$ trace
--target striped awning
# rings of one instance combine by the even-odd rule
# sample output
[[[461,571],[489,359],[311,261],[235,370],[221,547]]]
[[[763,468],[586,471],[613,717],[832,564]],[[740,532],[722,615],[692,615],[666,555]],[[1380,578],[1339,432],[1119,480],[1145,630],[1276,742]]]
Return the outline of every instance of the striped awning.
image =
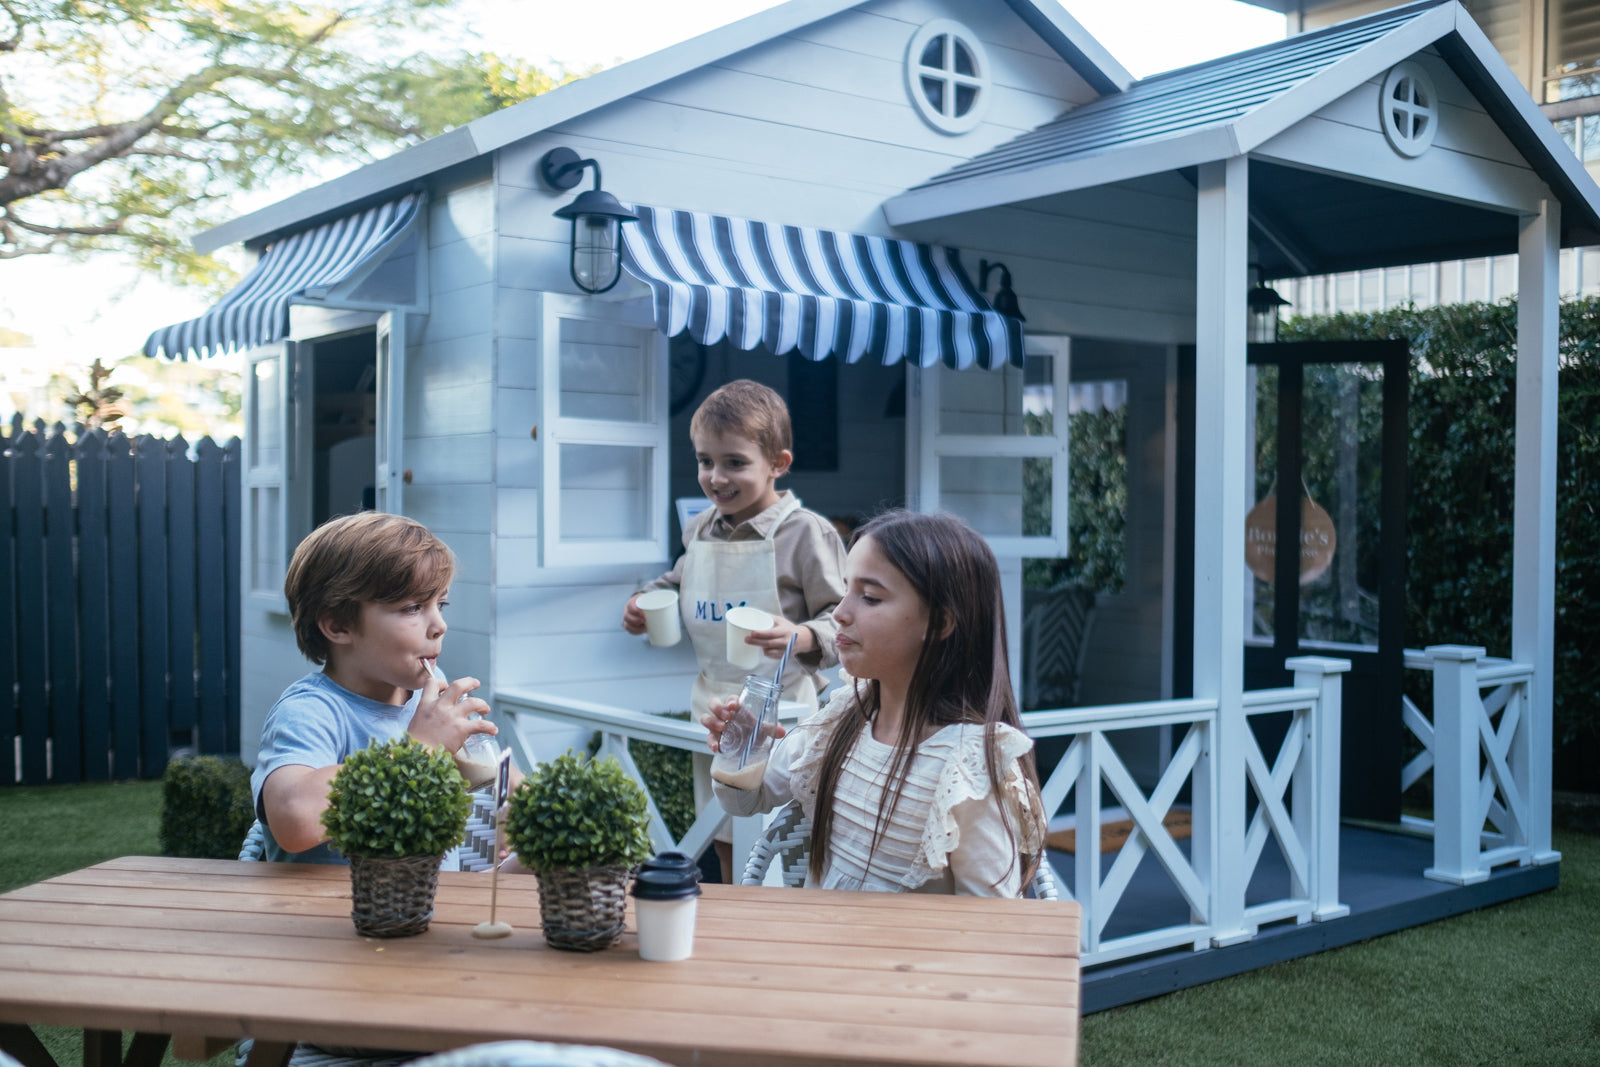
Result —
[[[251,272],[211,308],[198,317],[154,331],[144,343],[144,354],[185,360],[255,347],[288,337],[290,304],[322,293],[348,279],[403,234],[419,211],[423,194],[414,193],[318,226],[294,233],[269,245]]]
[[[638,222],[623,225],[626,269],[653,288],[656,324],[669,337],[685,332],[704,345],[726,339],[742,351],[761,347],[780,355],[796,349],[814,361],[834,355],[852,364],[867,357],[887,365],[907,359],[924,368],[942,362],[954,367],[1022,365],[1024,355],[1021,321],[995,312],[962,268],[958,250],[896,239],[761,222],[695,212],[636,206]]]

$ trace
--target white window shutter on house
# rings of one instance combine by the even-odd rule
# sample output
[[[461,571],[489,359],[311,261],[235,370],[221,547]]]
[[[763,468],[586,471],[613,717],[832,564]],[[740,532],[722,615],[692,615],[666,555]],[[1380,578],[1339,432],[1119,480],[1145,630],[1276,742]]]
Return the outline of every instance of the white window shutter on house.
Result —
[[[668,557],[668,449],[667,344],[655,326],[647,301],[619,303],[545,293],[541,345],[540,431],[543,566],[658,562]]]

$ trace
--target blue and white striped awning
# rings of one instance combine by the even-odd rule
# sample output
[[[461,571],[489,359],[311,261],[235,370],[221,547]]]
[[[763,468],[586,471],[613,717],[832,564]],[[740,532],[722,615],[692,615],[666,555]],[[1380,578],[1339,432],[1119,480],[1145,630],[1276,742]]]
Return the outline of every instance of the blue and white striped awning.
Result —
[[[144,343],[145,355],[184,359],[247,349],[286,338],[290,331],[289,312],[290,304],[346,281],[404,232],[418,213],[423,194],[414,193],[291,235],[269,244],[251,273],[201,316],[154,331]]]
[[[761,346],[778,355],[797,350],[814,361],[834,355],[853,363],[868,357],[886,365],[909,359],[922,368],[942,362],[954,367],[1022,365],[1024,355],[1021,322],[994,311],[962,268],[958,250],[877,236],[844,233],[637,205],[638,222],[624,225],[624,267],[653,288],[656,324],[669,337],[685,332],[708,346],[724,339],[744,351]]]

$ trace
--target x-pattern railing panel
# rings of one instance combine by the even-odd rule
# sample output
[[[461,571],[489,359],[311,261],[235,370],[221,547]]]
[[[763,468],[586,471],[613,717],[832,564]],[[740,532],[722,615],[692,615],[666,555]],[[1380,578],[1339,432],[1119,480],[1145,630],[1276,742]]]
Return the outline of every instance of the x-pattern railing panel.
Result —
[[[1152,850],[1201,923],[1209,921],[1210,894],[1187,857],[1183,855],[1165,823],[1166,816],[1199,759],[1203,729],[1189,730],[1148,798],[1143,794],[1103,733],[1090,734],[1101,775],[1135,824],[1097,891],[1096,933],[1103,930],[1143,857]]]
[[[1428,735],[1414,729],[1431,753],[1434,788],[1433,820],[1407,819],[1407,823],[1433,832],[1435,863],[1425,872],[1428,877],[1456,884],[1470,884],[1487,878],[1491,867],[1504,862],[1533,862],[1531,793],[1530,688],[1534,674],[1530,665],[1485,657],[1480,647],[1440,645],[1406,657],[1407,667],[1432,669],[1434,680],[1434,708]],[[1403,789],[1413,780],[1402,776]]]
[[[1270,833],[1277,837],[1290,871],[1293,896],[1307,897],[1310,878],[1307,852],[1285,804],[1285,799],[1293,776],[1299,766],[1304,745],[1305,720],[1310,708],[1297,708],[1292,713],[1291,725],[1270,769],[1253,732],[1246,731],[1248,741],[1245,753],[1247,778],[1258,799],[1258,806],[1247,830],[1244,861],[1246,885],[1255,871]]]

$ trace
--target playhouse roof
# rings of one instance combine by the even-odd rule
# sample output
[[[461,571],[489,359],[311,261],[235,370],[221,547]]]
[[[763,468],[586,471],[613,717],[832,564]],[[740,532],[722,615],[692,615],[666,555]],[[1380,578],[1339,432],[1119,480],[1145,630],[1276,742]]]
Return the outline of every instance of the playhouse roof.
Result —
[[[394,194],[431,175],[486,155],[497,149],[816,22],[861,5],[864,0],[793,0],[627,63],[594,74],[486,116],[267,207],[245,215],[195,236],[195,249],[204,254],[237,242],[251,242],[307,225]],[[1054,0],[1000,0],[1098,93],[1116,93],[1133,81],[1132,76]]]
[[[885,203],[889,223],[900,225],[1066,192],[1249,154],[1267,141],[1405,59],[1430,48],[1445,60],[1537,175],[1563,203],[1563,244],[1600,242],[1600,190],[1471,18],[1455,0],[1425,1],[1135,82],[1121,93],[1092,102],[959,165]],[[1416,194],[1373,187],[1372,198],[1411,201],[1406,211],[1351,212],[1349,191],[1339,196],[1345,207],[1329,248],[1309,247],[1284,266],[1305,274],[1379,264],[1392,246],[1389,262],[1415,261],[1420,247],[1441,258],[1503,251],[1504,227],[1488,212],[1465,205],[1449,220],[1459,239],[1454,249],[1438,245],[1442,210]],[[1267,164],[1286,201],[1315,202],[1315,186],[1336,180]],[[1395,215],[1414,218],[1415,232],[1394,230]],[[1380,250],[1358,262],[1358,247]]]

